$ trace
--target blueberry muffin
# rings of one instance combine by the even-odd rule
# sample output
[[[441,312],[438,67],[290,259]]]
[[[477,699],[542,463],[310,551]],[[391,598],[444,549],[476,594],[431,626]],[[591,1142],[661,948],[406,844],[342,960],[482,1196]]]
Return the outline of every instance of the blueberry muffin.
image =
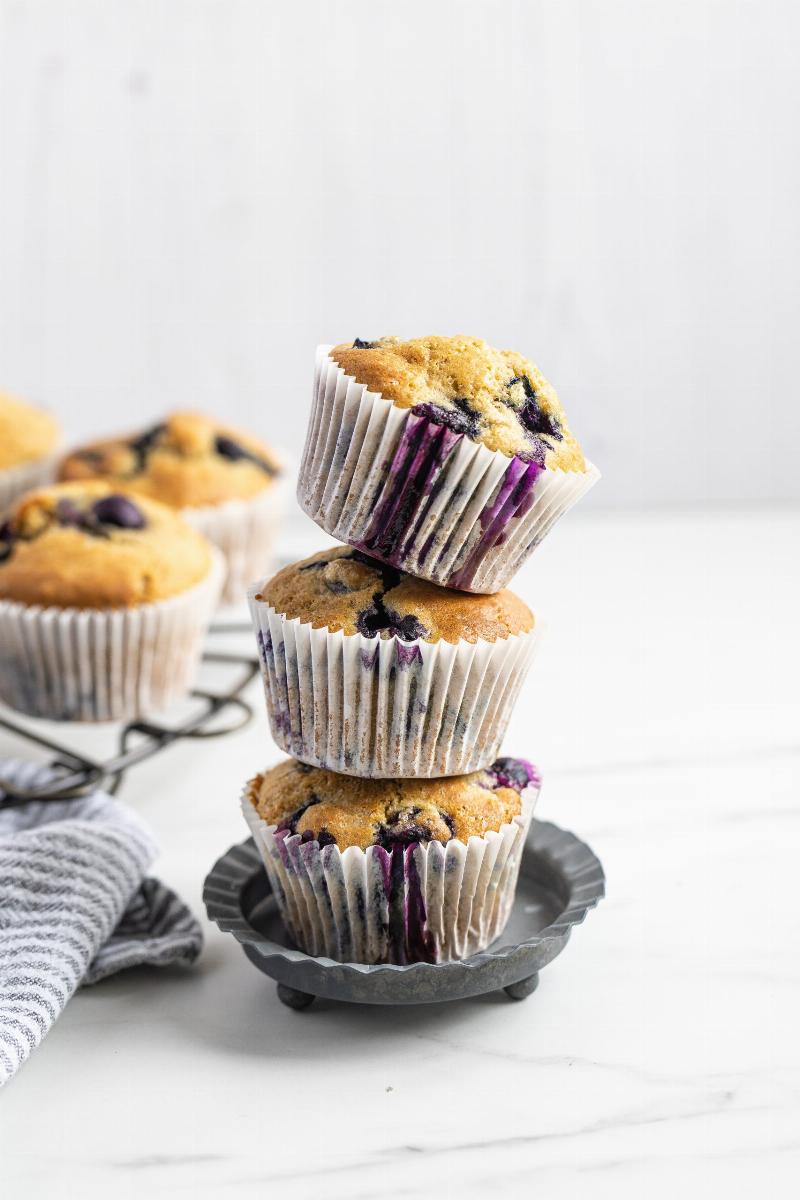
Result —
[[[508,590],[487,597],[439,588],[347,547],[336,547],[282,569],[272,579],[254,587],[249,592],[272,734],[280,747],[305,762],[344,773],[375,778],[434,777],[466,773],[489,764],[495,758],[517,696],[538,643],[539,627],[529,607]]]
[[[251,780],[243,797],[243,812],[259,846],[284,919],[295,941],[310,954],[323,954],[340,961],[388,962],[437,961],[464,957],[488,945],[501,932],[513,899],[521,849],[539,786],[537,771],[524,759],[501,758],[483,771],[445,779],[384,780],[353,779],[289,760]]]
[[[332,536],[406,572],[440,585],[485,594],[501,590],[555,522],[599,477],[575,440],[554,389],[534,365],[517,352],[496,350],[479,338],[429,337],[404,342],[391,338],[318,348],[314,400],[298,485],[298,499],[305,512]]]
[[[54,486],[21,496],[0,528],[0,696],[12,706],[33,714],[58,719],[99,720],[129,718],[165,706],[186,693],[197,666],[203,637],[221,586],[223,566],[218,552],[174,511],[146,497],[118,491],[100,480]]]
[[[520,793],[538,778],[534,767],[524,759],[499,758],[489,768],[467,775],[436,779],[374,780],[350,777],[307,765],[290,759],[258,776],[251,784],[250,799],[260,818],[280,831],[301,835],[302,842],[315,840],[322,846],[336,844],[342,849],[376,845],[388,850],[436,840],[444,845],[454,837],[465,843],[507,823],[521,812]]]
[[[584,471],[585,458],[568,425],[556,392],[535,365],[515,351],[497,350],[479,338],[434,336],[405,341],[392,337],[335,346],[329,355],[345,372],[401,409],[413,409],[414,413],[494,450],[551,468]]]
[[[64,608],[123,608],[164,600],[201,582],[209,573],[212,564],[210,544],[168,507],[140,496],[113,491],[108,484],[92,480],[88,483],[56,485],[22,497],[0,529],[0,598],[30,605]]]
[[[50,414],[4,393],[0,393],[0,514],[4,511],[18,495],[51,479],[54,469],[54,460],[60,436],[58,424]]]
[[[433,644],[440,640],[475,643],[479,639],[492,642],[532,630],[535,618],[526,604],[511,591],[505,590],[489,596],[475,595],[438,587],[347,547],[336,547],[284,568],[262,587],[255,597],[287,617],[349,635],[358,633],[367,638],[397,638],[405,643],[420,639]]]
[[[105,479],[123,486],[126,491],[159,501],[181,511],[183,516],[218,546],[226,558],[229,570],[222,600],[226,603],[242,602],[247,585],[268,570],[282,499],[280,461],[274,452],[257,438],[219,423],[199,413],[177,412],[144,432],[95,442],[75,450],[60,464],[61,480]]]

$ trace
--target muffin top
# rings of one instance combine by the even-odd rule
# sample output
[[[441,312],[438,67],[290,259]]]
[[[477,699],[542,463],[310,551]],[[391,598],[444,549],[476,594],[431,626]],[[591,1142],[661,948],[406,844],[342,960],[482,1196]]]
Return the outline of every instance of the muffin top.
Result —
[[[526,786],[540,786],[536,769],[524,759],[500,758],[491,768],[466,775],[435,779],[376,780],[351,777],[288,760],[254,778],[249,785],[249,799],[262,819],[288,833],[301,835],[304,841],[316,840],[322,845],[337,844],[341,849],[377,845],[387,850],[435,840],[444,843],[455,837],[465,843],[470,836],[481,836],[490,830],[497,831],[521,811],[521,793]]]
[[[439,587],[371,558],[357,550],[342,545],[316,554],[282,569],[262,587],[256,597],[290,619],[298,618],[316,628],[387,639],[395,636],[404,641],[419,639],[434,643],[442,639],[455,644],[460,639],[475,643],[479,638],[491,642],[531,630],[535,616],[515,594],[506,589],[492,595],[471,594]]]
[[[208,542],[171,509],[155,501],[123,494],[100,481],[59,485],[27,493],[16,502],[8,519],[0,526],[0,598],[33,605],[86,608],[124,608],[164,599],[192,587],[208,574],[212,561]]]
[[[267,446],[252,436],[222,425],[202,414],[191,412],[176,412],[146,431],[129,436],[97,441],[75,450],[62,461],[59,478],[63,480],[81,480],[101,478],[124,484],[125,490],[153,498],[176,508],[216,505],[232,499],[249,499],[270,485],[280,473],[279,460]]]
[[[333,346],[329,355],[349,375],[401,408],[414,408],[419,414],[493,450],[550,468],[585,471],[585,458],[569,427],[557,394],[535,365],[516,352],[496,350],[480,338],[432,336],[405,341],[390,337],[368,342],[358,339],[351,345]]]
[[[49,455],[55,451],[59,436],[59,429],[56,421],[50,414],[4,393],[0,393],[0,469],[8,468]]]

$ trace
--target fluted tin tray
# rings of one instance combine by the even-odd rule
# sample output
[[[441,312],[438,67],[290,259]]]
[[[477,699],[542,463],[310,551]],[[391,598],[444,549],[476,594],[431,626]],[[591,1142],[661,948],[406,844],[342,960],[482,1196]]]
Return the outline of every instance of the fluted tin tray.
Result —
[[[295,948],[284,928],[260,858],[252,839],[231,848],[214,866],[205,881],[203,896],[209,918],[240,942],[247,957],[260,970],[277,981],[280,1000],[292,1008],[306,1008],[317,996],[349,1002],[379,1004],[414,1004],[454,1000],[503,989],[513,999],[523,999],[536,989],[539,972],[564,949],[574,925],[579,924],[604,895],[604,874],[600,861],[585,843],[551,823],[533,821],[524,849],[515,904],[503,935],[488,949],[462,961],[437,964],[417,963],[406,965],[339,963],[325,957],[314,958]]]

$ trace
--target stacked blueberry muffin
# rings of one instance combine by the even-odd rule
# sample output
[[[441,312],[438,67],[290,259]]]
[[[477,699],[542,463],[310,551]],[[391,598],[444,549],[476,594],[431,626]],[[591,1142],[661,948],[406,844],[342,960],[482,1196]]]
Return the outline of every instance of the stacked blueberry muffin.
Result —
[[[504,586],[558,518],[598,478],[572,434],[555,392],[535,366],[516,353],[495,350],[479,339],[432,337],[403,342],[390,338],[319,350],[313,407],[297,492],[302,507],[324,530],[346,543],[291,565],[249,591],[272,734],[293,759],[250,780],[243,797],[243,813],[256,839],[287,927],[301,949],[340,961],[403,963],[460,959],[487,947],[503,930],[513,901],[521,853],[539,787],[538,772],[527,760],[497,757],[510,714],[538,643],[540,623],[525,603]]]

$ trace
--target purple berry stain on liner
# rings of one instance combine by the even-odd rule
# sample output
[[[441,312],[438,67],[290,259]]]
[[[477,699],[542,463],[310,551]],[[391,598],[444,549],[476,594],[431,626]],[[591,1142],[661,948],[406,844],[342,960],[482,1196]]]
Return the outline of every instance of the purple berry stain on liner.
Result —
[[[416,662],[423,663],[423,658],[420,645],[417,643],[410,645],[395,641],[397,664],[400,669],[407,669]]]
[[[360,546],[365,551],[401,568],[416,534],[435,499],[438,481],[443,467],[465,434],[465,414],[459,410],[436,410],[437,406],[421,405],[411,411],[388,470],[383,499],[379,504]],[[503,543],[508,522],[525,515],[533,504],[535,481],[544,469],[544,449],[537,445],[532,452],[512,457],[493,502],[480,514],[481,536],[466,561],[448,580],[448,586],[465,588],[469,586],[482,559],[492,547]],[[434,538],[432,534],[419,555],[424,562],[432,548]],[[450,425],[442,422],[445,415]]]
[[[420,498],[428,496],[428,503],[432,502],[435,484],[443,466],[463,437],[463,433],[456,433],[424,416],[418,416],[412,410],[407,420],[397,448],[388,469],[384,499],[379,503],[362,543],[362,548],[390,561],[400,561],[403,546],[413,535],[414,529],[424,517],[428,506],[420,506]]]
[[[495,499],[480,515],[481,535],[464,564],[450,576],[449,586],[464,588],[470,584],[483,557],[495,546],[505,540],[505,530],[510,521],[525,515],[533,503],[535,482],[545,468],[534,462],[528,462],[517,455],[510,462]]]
[[[406,846],[395,843],[390,851],[377,844],[372,850],[381,867],[389,909],[388,936],[390,962],[400,965],[416,962],[437,962],[435,942],[426,924],[426,908],[419,875],[413,856],[419,841]]]
[[[380,647],[377,643],[373,649],[362,649],[360,653],[360,658],[362,666],[365,670],[370,671],[374,670],[379,660]]]
[[[269,666],[270,659],[274,653],[273,643],[271,633],[259,629],[257,633],[257,642],[260,658],[265,667]]]

